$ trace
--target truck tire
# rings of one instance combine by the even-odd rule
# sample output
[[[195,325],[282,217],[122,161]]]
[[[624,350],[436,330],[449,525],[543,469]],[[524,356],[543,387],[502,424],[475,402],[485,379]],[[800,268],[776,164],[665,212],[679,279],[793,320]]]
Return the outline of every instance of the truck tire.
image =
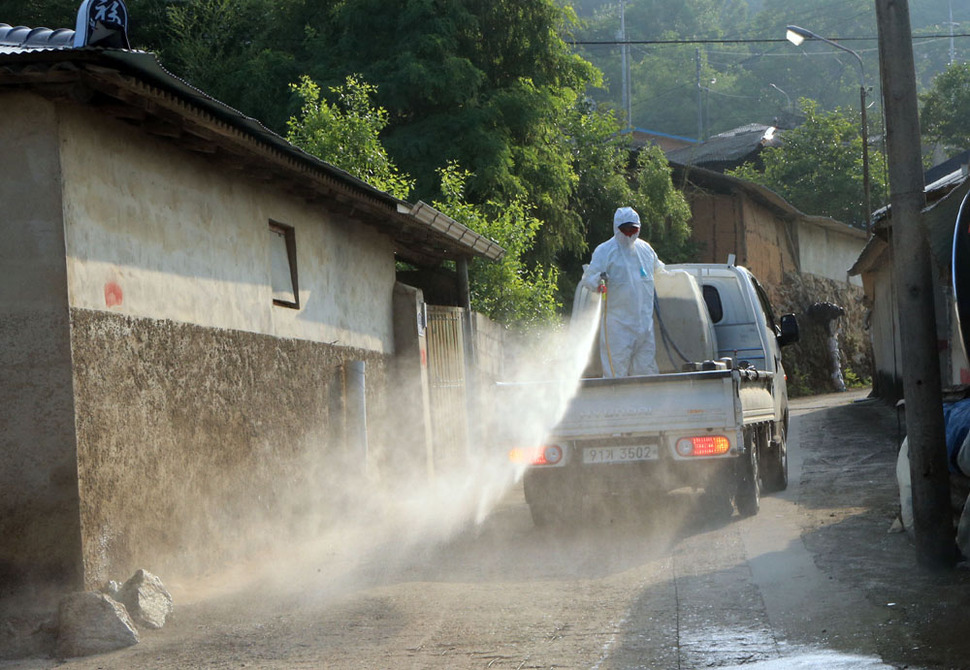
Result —
[[[765,492],[777,492],[787,489],[788,483],[788,460],[786,434],[784,423],[779,425],[777,434],[771,441],[770,446],[767,452],[763,478],[763,484]]]
[[[738,473],[737,492],[735,496],[735,504],[741,517],[748,517],[756,515],[760,508],[761,478],[759,470],[758,441],[753,433],[754,428],[747,428],[744,432],[745,451],[738,463]]]

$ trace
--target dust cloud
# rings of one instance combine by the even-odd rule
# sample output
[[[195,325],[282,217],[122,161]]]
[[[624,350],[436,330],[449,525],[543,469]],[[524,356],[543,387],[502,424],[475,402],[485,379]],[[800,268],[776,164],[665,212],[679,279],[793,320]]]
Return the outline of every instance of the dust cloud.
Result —
[[[300,465],[305,481],[318,481],[318,486],[293,485],[284,506],[289,517],[272,522],[255,522],[238,530],[247,559],[228,561],[214,574],[212,570],[173,583],[179,601],[190,602],[243,593],[268,594],[286,598],[324,600],[391,580],[410,566],[434,560],[435,550],[463,533],[474,532],[521,478],[524,466],[511,464],[508,455],[510,448],[537,446],[559,420],[576,391],[589,355],[599,316],[599,300],[575,311],[570,323],[518,338],[509,346],[503,381],[482,389],[480,420],[469,426],[468,457],[437,468],[431,476],[426,463],[395,461],[365,468],[349,463],[335,469],[332,458],[320,463],[320,449],[306,448],[307,460]],[[380,426],[368,425],[369,453],[394,454],[393,436],[400,426]],[[387,435],[388,444],[374,443],[372,435]],[[413,391],[395,389],[395,394]]]

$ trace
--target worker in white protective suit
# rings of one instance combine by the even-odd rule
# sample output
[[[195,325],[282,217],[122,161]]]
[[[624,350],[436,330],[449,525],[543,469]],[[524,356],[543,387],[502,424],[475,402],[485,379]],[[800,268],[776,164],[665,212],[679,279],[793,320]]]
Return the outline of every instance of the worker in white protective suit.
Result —
[[[640,219],[636,211],[629,207],[620,207],[614,214],[614,236],[596,247],[581,281],[590,291],[605,293],[603,321],[600,330],[600,350],[604,378],[652,374],[657,374],[656,349],[653,321],[655,288],[654,272],[665,272],[664,265],[648,242],[639,239]]]

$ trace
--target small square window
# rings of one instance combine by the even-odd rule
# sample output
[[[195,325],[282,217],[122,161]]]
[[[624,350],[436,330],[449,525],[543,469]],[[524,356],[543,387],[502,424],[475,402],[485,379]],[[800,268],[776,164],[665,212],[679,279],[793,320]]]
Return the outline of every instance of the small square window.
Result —
[[[295,236],[294,228],[270,220],[269,228],[270,242],[271,279],[274,305],[300,309]]]

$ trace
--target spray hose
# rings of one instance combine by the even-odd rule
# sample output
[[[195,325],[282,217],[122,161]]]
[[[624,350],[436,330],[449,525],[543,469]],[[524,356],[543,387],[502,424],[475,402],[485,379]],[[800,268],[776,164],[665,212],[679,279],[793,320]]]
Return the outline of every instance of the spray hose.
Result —
[[[661,335],[668,357],[673,360],[670,350],[671,346],[684,363],[691,362],[689,358],[683,354],[669,334],[663,321],[657,297],[655,292],[654,297],[654,309],[661,331]]]
[[[609,345],[609,338],[607,324],[608,300],[608,294],[607,277],[605,272],[600,274],[598,287],[601,294],[603,303],[602,318],[603,339],[606,346],[607,359],[609,364],[611,376],[616,377]]]

